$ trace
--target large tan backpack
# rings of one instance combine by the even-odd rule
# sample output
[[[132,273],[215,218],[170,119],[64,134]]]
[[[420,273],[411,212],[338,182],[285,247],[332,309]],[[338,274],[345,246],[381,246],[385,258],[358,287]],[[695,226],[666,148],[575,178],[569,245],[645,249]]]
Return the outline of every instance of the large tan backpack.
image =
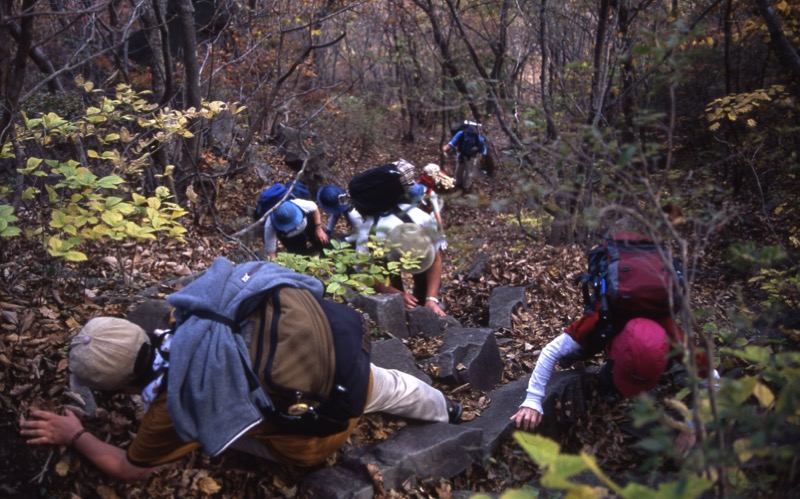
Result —
[[[253,370],[275,406],[274,412],[265,415],[270,422],[278,426],[282,432],[322,436],[338,433],[346,428],[350,419],[361,415],[366,404],[370,370],[369,351],[370,342],[360,314],[346,305],[318,299],[306,290],[289,287],[280,287],[266,294],[262,302],[248,317],[240,331],[248,345]]]

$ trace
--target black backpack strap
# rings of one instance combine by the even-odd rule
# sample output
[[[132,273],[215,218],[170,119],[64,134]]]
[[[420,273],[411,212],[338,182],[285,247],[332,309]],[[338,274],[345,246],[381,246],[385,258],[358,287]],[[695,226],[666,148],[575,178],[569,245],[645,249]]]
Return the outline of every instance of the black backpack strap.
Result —
[[[414,223],[408,212],[402,209],[398,206],[395,206],[392,211],[391,214],[396,216],[401,219],[405,223]]]
[[[196,316],[200,318],[209,320],[223,324],[227,326],[235,333],[239,333],[240,331],[239,323],[234,320],[230,318],[217,313],[206,310],[194,310],[189,312],[188,316]]]

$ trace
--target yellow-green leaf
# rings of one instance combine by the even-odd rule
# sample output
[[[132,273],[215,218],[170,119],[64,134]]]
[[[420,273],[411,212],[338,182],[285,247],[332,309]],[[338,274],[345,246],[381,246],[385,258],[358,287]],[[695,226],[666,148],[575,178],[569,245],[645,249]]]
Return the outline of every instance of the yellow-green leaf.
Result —
[[[770,408],[774,405],[775,399],[774,395],[770,389],[766,386],[761,383],[756,383],[753,390],[753,394],[759,401],[762,407],[766,408]]]
[[[737,440],[733,444],[733,448],[736,453],[738,458],[741,463],[747,462],[754,455],[750,449],[750,440],[747,438],[742,438]]]

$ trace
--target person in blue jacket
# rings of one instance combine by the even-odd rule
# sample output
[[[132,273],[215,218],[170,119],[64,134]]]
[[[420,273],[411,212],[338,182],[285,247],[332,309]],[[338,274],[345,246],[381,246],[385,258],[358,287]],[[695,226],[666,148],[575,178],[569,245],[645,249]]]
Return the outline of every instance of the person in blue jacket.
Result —
[[[455,187],[461,187],[465,192],[470,190],[475,173],[478,155],[486,156],[488,151],[484,137],[479,131],[480,124],[473,121],[465,121],[459,130],[443,148],[443,152],[446,154],[451,150],[456,151]]]

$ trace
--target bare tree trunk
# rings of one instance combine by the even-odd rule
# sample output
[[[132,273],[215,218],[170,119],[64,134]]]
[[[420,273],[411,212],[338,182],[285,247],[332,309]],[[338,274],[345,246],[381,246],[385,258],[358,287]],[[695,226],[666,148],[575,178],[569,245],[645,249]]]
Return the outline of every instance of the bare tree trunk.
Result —
[[[452,81],[458,93],[464,97],[475,120],[481,121],[481,113],[471,96],[463,76],[461,72],[455,64],[449,48],[449,44],[447,39],[444,35],[440,22],[436,14],[434,4],[431,0],[414,0],[414,2],[428,17],[435,43],[442,57],[441,65],[444,72]]]
[[[732,0],[727,0],[726,3],[724,15],[724,60],[725,82],[725,95],[730,94],[732,91],[731,79],[732,75],[730,56],[732,40]]]
[[[22,20],[20,26],[20,35],[16,53],[11,64],[5,75],[2,116],[0,116],[0,143],[5,142],[9,135],[11,124],[18,110],[20,96],[25,79],[29,51],[32,47],[34,22],[33,9],[38,0],[23,0],[22,9]],[[13,5],[6,1],[0,3],[0,16],[3,26],[7,23],[12,14]]]
[[[796,82],[794,89],[795,95],[800,95],[800,55],[794,47],[790,43],[782,29],[774,10],[768,0],[756,0],[755,2],[770,34],[770,39],[778,54],[779,59],[781,63],[793,76]]]
[[[634,109],[635,105],[635,89],[632,46],[633,42],[629,31],[632,16],[626,0],[619,0],[617,9],[618,27],[618,33],[621,45],[621,53],[618,57],[620,68],[621,88],[620,92],[623,118],[623,124],[621,133],[622,143],[631,144],[635,141]]]
[[[168,49],[168,33],[165,29],[166,0],[150,0],[143,3],[144,8],[140,21],[143,27],[152,56],[150,65],[154,98],[156,102],[162,102],[167,94],[167,68],[165,59],[170,57]]]
[[[546,122],[546,137],[549,141],[553,141],[558,138],[558,134],[556,126],[552,116],[552,110],[550,104],[550,89],[547,69],[549,64],[549,43],[546,18],[547,4],[547,0],[541,0],[540,7],[540,36],[541,58],[540,83],[542,98],[542,106],[544,111]]]
[[[606,29],[608,21],[609,4],[609,0],[600,0],[600,5],[598,13],[598,23],[596,32],[593,59],[592,84],[590,98],[590,108],[587,116],[586,123],[590,125],[596,125],[599,118],[602,112],[604,90],[601,84],[603,71],[604,61],[603,55],[605,50]]]
[[[182,30],[181,43],[184,68],[184,108],[199,108],[201,104],[200,81],[199,73],[200,69],[197,54],[197,48],[194,17],[195,11],[191,0],[178,0],[178,15]],[[182,176],[192,177],[196,174],[199,155],[200,120],[196,120],[191,127],[194,136],[185,139],[184,157],[181,163],[183,167]],[[178,186],[180,192],[184,186]]]

